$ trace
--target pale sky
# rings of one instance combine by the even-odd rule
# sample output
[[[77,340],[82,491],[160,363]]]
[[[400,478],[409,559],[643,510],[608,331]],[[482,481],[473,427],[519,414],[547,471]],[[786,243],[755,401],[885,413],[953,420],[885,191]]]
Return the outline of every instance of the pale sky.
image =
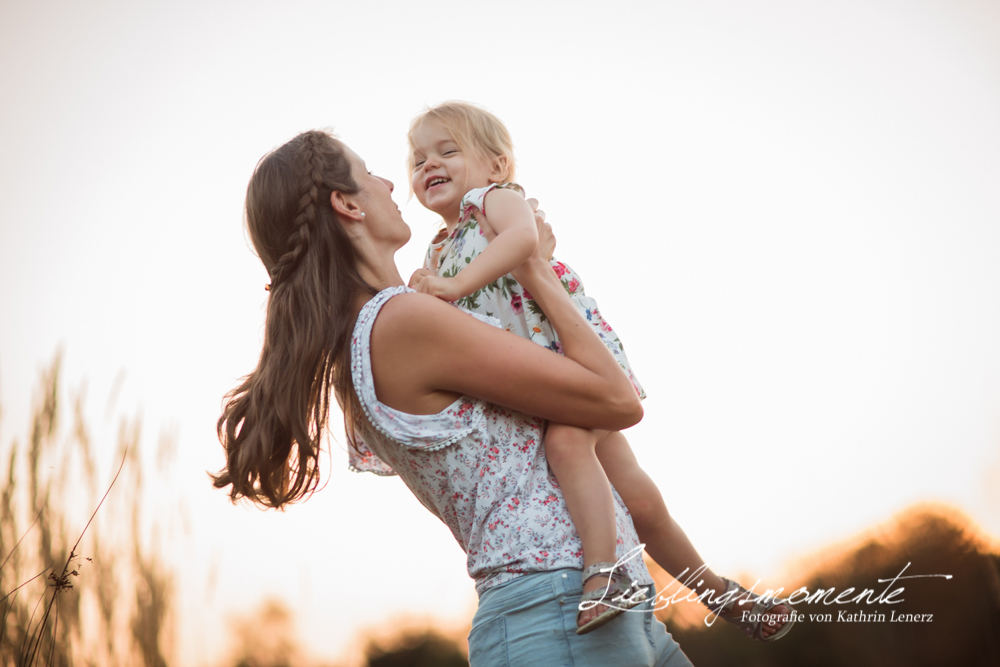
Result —
[[[556,256],[575,267],[621,337],[648,395],[645,420],[628,433],[635,451],[703,556],[721,572],[769,575],[920,500],[955,504],[993,535],[1000,535],[1000,97],[1000,7],[992,1],[946,1],[553,3],[392,2],[54,2],[7,0],[0,7],[0,440],[24,435],[36,373],[62,344],[70,386],[87,378],[93,422],[101,424],[115,376],[126,373],[118,411],[143,410],[147,450],[153,451],[159,429],[176,429],[180,448],[174,479],[190,528],[172,543],[182,581],[177,605],[181,664],[208,665],[222,656],[226,617],[273,594],[295,610],[304,642],[315,655],[338,656],[357,630],[403,610],[463,619],[476,605],[463,554],[448,532],[397,481],[350,474],[336,449],[321,493],[283,515],[230,506],[203,473],[223,464],[214,428],[222,395],[257,364],[268,280],[241,227],[243,191],[258,157],[306,128],[331,127],[379,174],[391,179],[414,238],[396,257],[404,276],[418,266],[436,218],[406,197],[405,130],[424,105],[456,98],[481,103],[505,121],[515,141],[520,184],[541,202],[560,239]]]

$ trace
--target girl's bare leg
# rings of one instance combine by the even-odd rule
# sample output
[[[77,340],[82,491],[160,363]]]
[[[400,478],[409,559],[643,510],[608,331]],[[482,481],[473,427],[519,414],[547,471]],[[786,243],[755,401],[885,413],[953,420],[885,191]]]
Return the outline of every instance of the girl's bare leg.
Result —
[[[561,424],[550,424],[546,432],[544,443],[547,460],[558,481],[569,512],[582,542],[585,568],[595,563],[605,561],[616,562],[616,526],[614,503],[609,481],[595,451],[598,434],[589,430]],[[598,605],[580,613],[578,621],[581,626],[604,611],[605,605]],[[584,593],[604,587],[607,583],[606,579],[596,577],[584,583]]]
[[[705,563],[681,528],[669,513],[661,494],[653,481],[639,465],[625,437],[619,432],[611,432],[600,439],[596,447],[596,453],[608,478],[629,510],[638,536],[649,556],[669,574],[675,577],[686,576],[698,571]],[[692,585],[698,595],[706,590],[714,589],[718,595],[726,591],[726,585],[719,576],[706,567]],[[762,632],[765,637],[778,631],[784,624],[777,622],[772,626],[764,625]],[[772,611],[776,614],[790,612],[787,607],[779,606]],[[745,606],[734,605],[733,612],[740,615],[745,610]]]

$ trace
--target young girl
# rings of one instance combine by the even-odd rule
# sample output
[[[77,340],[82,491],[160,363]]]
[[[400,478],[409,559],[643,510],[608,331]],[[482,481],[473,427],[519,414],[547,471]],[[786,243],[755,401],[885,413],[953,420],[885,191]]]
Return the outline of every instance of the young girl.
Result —
[[[442,216],[446,227],[429,246],[424,267],[413,274],[409,286],[448,301],[478,315],[494,318],[506,329],[558,352],[561,345],[535,300],[508,274],[530,256],[538,240],[533,213],[516,183],[512,142],[504,125],[491,113],[468,103],[448,102],[425,111],[413,120],[409,132],[411,187],[421,204]],[[722,591],[724,600],[733,600],[739,585],[712,574],[667,510],[657,487],[638,464],[624,436],[618,432],[596,432],[552,422],[545,435],[545,452],[583,545],[584,592],[577,620],[577,633],[591,632],[641,600],[628,594],[633,584],[614,566],[616,537],[612,485],[628,508],[638,534],[651,557],[669,573],[703,572],[695,591]],[[585,295],[581,279],[567,265],[554,260],[550,263],[573,301],[628,376],[641,399],[646,396],[630,367],[619,338],[602,316],[595,301]],[[756,639],[773,640],[787,633],[792,623],[736,623]],[[728,604],[714,606],[713,611],[732,621],[740,621],[744,610]],[[613,604],[597,604],[624,594],[631,600]],[[754,608],[759,613],[779,606],[774,602]]]

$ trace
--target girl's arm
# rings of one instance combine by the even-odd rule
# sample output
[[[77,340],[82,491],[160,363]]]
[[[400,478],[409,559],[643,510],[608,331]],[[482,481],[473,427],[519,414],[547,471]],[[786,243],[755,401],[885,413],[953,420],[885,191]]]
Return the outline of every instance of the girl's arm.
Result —
[[[422,276],[416,284],[411,283],[414,289],[450,301],[469,295],[514,270],[530,256],[538,242],[538,235],[531,207],[519,193],[506,189],[494,189],[487,194],[484,203],[488,202],[489,213],[486,223],[495,235],[490,241],[486,249],[454,277]]]
[[[385,304],[372,330],[372,368],[379,401],[410,414],[433,414],[445,408],[460,395],[470,395],[546,419],[588,428],[619,430],[639,422],[643,411],[635,390],[612,356],[577,311],[547,262],[535,253],[516,273],[516,277],[543,309],[559,335],[565,357],[515,335],[486,325],[453,307],[422,294],[401,294]]]

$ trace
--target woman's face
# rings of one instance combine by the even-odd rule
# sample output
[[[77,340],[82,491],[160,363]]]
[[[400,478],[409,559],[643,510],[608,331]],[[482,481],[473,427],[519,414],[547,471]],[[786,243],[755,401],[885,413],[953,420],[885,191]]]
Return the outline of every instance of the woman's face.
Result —
[[[372,238],[395,244],[394,247],[401,247],[409,240],[411,233],[410,228],[402,219],[400,210],[391,197],[394,187],[389,180],[375,175],[370,172],[362,159],[346,145],[345,150],[352,164],[352,175],[360,190],[357,194],[360,208],[365,213],[364,224]]]

